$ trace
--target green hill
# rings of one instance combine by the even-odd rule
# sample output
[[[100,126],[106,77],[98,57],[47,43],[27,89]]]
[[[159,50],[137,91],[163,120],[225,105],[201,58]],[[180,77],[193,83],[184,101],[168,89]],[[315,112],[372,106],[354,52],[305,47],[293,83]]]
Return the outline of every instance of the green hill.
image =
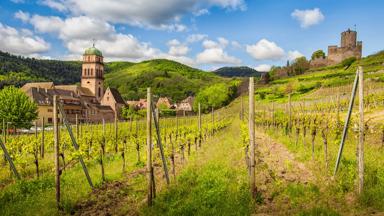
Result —
[[[225,77],[252,77],[250,76],[256,77],[260,77],[263,73],[264,72],[260,72],[252,68],[244,66],[240,66],[242,67],[223,67],[218,69],[212,72],[220,76]]]
[[[123,62],[113,62],[105,63],[105,84],[118,89],[124,98],[132,100],[142,98],[146,96],[146,88],[151,87],[155,96],[168,96],[177,101],[181,100],[189,95],[194,95],[201,89],[214,83],[227,82],[227,79],[218,76],[212,73],[193,68],[174,61],[161,59],[144,61],[139,63]],[[45,60],[18,56],[0,51],[0,90],[3,86],[12,85],[19,87],[28,82],[45,81],[52,81],[56,84],[72,84],[80,82],[81,68],[81,61],[75,61]]]
[[[260,95],[260,98],[263,98],[271,100],[275,100],[281,98],[285,101],[287,92],[291,91],[294,97],[303,95],[321,88],[328,88],[342,86],[352,84],[358,66],[362,66],[365,74],[364,78],[368,81],[379,83],[384,82],[384,51],[374,54],[363,58],[354,62],[350,65],[346,66],[341,63],[336,65],[326,67],[311,69],[303,74],[295,76],[282,78],[274,80],[267,85],[257,88],[256,93]]]
[[[68,84],[75,83],[80,81],[81,66],[81,62],[77,61],[44,60],[19,56],[14,55],[0,51],[0,88],[6,85],[10,85],[21,86],[28,82],[39,81],[52,81],[57,84]]]
[[[187,96],[195,94],[201,89],[210,85],[221,82],[226,82],[227,80],[212,73],[193,68],[174,61],[162,59],[158,59],[154,60],[149,60],[138,63],[116,62],[107,63],[108,72],[105,76],[105,80],[107,85],[117,88],[125,99],[130,99],[130,100],[142,98],[146,97],[146,88],[151,87],[155,96],[167,96],[177,101],[181,100]]]

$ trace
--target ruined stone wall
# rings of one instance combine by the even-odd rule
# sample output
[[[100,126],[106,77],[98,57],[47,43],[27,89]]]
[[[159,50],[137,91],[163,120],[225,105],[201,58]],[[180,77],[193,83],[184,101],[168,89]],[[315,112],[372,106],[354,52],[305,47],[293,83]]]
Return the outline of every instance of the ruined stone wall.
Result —
[[[322,58],[317,58],[310,61],[310,67],[312,68],[323,67],[328,65],[328,61],[327,58],[324,58],[320,57]]]

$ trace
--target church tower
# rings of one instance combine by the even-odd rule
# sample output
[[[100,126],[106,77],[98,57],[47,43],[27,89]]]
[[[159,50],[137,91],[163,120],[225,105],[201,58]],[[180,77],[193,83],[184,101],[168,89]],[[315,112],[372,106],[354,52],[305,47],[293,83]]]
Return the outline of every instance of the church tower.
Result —
[[[99,102],[103,96],[104,92],[104,85],[103,87],[104,79],[104,66],[102,52],[94,47],[93,43],[93,47],[86,49],[83,55],[82,73],[81,80],[81,86],[90,90],[95,96]]]

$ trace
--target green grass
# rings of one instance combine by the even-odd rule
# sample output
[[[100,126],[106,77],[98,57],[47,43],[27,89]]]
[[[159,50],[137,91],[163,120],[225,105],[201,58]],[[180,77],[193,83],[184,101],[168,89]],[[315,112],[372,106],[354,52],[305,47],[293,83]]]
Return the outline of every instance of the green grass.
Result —
[[[26,215],[26,211],[30,215],[58,215],[59,213],[56,208],[55,191],[54,176],[47,174],[42,176],[38,179],[26,180],[21,181],[3,188],[0,192],[0,215]],[[64,171],[61,177],[61,204],[64,210],[59,214],[69,214],[74,211],[75,204],[86,198],[91,191],[92,191],[86,179],[80,164],[79,164],[74,167],[66,171]],[[106,181],[111,181],[118,180],[123,178],[122,171],[122,160],[118,157],[111,157],[106,161],[105,170]],[[102,184],[100,167],[97,162],[86,163],[93,183],[97,188]],[[127,163],[127,172],[137,168],[135,165],[136,159],[135,152],[132,151],[132,154],[128,154]]]
[[[239,133],[239,128],[234,124],[217,135],[214,139],[203,146],[203,151],[199,151],[196,156],[190,159],[185,167],[177,178],[177,183],[173,184],[166,190],[161,192],[156,199],[153,207],[149,208],[144,208],[142,213],[145,215],[250,215],[255,207],[255,203],[252,200],[249,192],[248,177],[243,159],[243,152],[239,140],[236,138]]]

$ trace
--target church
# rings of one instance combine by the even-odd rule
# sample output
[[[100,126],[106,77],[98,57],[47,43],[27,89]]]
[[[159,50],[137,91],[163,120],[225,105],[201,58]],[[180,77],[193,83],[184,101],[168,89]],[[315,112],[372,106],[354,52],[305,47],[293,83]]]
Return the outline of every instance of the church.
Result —
[[[52,82],[43,82],[27,83],[20,89],[25,92],[27,96],[37,104],[38,108],[38,125],[42,125],[43,120],[45,124],[53,124],[53,96],[57,95],[62,103],[68,120],[73,123],[77,121],[82,122],[97,123],[103,120],[108,121],[113,121],[116,117],[121,119],[121,111],[126,105],[118,90],[109,87],[105,90],[104,83],[104,65],[102,52],[93,46],[85,50],[83,56],[83,60],[80,85],[56,85]]]

